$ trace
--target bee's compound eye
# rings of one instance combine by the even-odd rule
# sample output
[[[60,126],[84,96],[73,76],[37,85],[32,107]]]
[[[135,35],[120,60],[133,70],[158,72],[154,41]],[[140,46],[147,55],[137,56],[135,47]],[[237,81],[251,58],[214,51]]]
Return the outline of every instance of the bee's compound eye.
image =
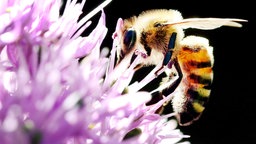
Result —
[[[124,41],[123,39],[124,44],[127,48],[128,50],[132,48],[134,45],[136,41],[136,31],[133,29],[129,29],[125,32],[124,37]]]

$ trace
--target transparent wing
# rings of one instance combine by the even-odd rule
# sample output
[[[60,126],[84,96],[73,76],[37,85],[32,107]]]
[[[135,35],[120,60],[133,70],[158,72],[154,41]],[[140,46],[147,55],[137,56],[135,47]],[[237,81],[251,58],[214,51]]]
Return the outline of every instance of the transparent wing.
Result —
[[[205,30],[209,30],[218,28],[222,26],[240,27],[243,25],[238,22],[247,22],[247,20],[241,19],[223,18],[187,18],[189,19],[184,19],[178,22],[166,23],[164,24],[169,25],[178,25],[182,28],[184,29],[191,28],[201,29]]]

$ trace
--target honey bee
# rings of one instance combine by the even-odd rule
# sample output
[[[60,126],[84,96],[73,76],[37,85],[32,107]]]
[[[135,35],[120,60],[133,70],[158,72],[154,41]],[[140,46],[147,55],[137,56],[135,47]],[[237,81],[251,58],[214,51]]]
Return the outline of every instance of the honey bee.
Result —
[[[204,30],[211,30],[223,26],[239,27],[243,26],[238,22],[247,22],[243,19],[223,18],[192,18],[184,19],[179,11],[171,9],[156,9],[144,11],[137,16],[133,16],[123,21],[120,25],[120,29],[114,33],[114,39],[118,39],[117,46],[117,65],[124,59],[128,60],[132,63],[137,54],[136,51],[146,54],[135,68],[137,70],[143,67],[162,63],[162,66],[159,70],[166,66],[170,68],[165,71],[167,77],[163,79],[163,83],[167,83],[172,77],[174,71],[170,69],[175,68],[179,77],[175,82],[175,84],[170,85],[160,92],[165,95],[172,93],[173,95],[172,99],[170,100],[178,121],[180,125],[184,126],[192,124],[194,121],[198,120],[204,110],[209,98],[211,90],[211,86],[213,78],[213,66],[214,62],[213,47],[209,45],[208,39],[203,37],[191,35],[189,36],[185,36],[184,29],[193,28]],[[157,71],[155,75],[159,75]]]

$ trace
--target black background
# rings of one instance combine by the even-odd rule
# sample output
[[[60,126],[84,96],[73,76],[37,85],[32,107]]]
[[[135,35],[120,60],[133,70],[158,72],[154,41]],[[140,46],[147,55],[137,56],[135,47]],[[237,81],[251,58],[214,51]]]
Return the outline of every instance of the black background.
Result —
[[[254,89],[255,83],[255,43],[255,17],[256,11],[252,4],[249,0],[239,1],[234,1],[216,0],[212,1],[194,0],[185,1],[171,0],[132,0],[126,1],[118,0],[114,0],[103,10],[106,14],[106,24],[108,28],[108,33],[101,47],[112,47],[112,41],[111,36],[114,31],[118,17],[127,18],[133,15],[138,15],[141,11],[149,9],[165,8],[166,9],[177,9],[182,13],[184,18],[199,17],[237,18],[246,19],[249,21],[243,24],[243,28],[223,27],[214,30],[208,31],[189,29],[186,32],[187,35],[193,34],[205,37],[209,39],[211,44],[214,48],[214,54],[215,58],[213,87],[209,103],[202,116],[198,122],[186,127],[179,127],[183,133],[191,136],[188,140],[193,144],[220,144],[225,142],[238,144],[243,143],[256,143],[255,135],[256,133],[255,125],[256,119],[256,106]],[[101,0],[87,0],[84,11],[86,14],[102,2]],[[101,13],[99,13],[92,18],[93,24],[85,32],[85,34],[94,28]]]

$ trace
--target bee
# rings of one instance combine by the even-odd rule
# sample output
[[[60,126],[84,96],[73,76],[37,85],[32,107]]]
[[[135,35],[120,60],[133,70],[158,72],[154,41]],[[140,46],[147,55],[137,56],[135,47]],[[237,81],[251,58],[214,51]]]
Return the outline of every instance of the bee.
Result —
[[[204,110],[209,98],[211,90],[211,86],[213,79],[213,66],[214,62],[213,47],[209,45],[208,39],[203,37],[193,35],[185,36],[184,30],[190,28],[205,30],[210,30],[218,28],[222,26],[241,27],[242,25],[238,22],[247,22],[243,19],[223,18],[192,18],[184,19],[178,10],[170,9],[155,9],[144,11],[140,14],[123,20],[120,24],[120,28],[114,34],[114,39],[117,39],[117,65],[124,59],[129,60],[131,64],[137,55],[137,51],[145,55],[140,61],[135,70],[148,66],[155,66],[161,62],[162,66],[159,71],[164,67],[168,67],[170,68],[165,70],[167,77],[163,79],[163,83],[167,83],[172,79],[174,70],[172,70],[174,66],[179,77],[176,81],[165,88],[161,90],[161,94],[165,95],[173,93],[173,97],[170,101],[178,121],[180,125],[184,126],[189,125],[200,118],[201,115]],[[156,75],[159,75],[157,70]]]

